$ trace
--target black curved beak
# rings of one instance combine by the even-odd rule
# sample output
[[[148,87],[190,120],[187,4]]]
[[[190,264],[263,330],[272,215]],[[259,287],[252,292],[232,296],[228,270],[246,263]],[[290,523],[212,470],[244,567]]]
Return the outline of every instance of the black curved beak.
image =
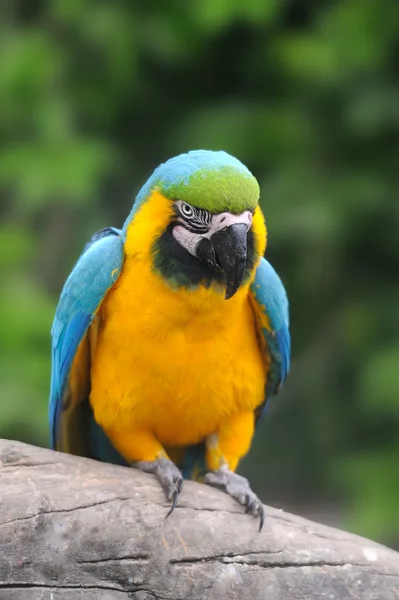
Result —
[[[247,234],[248,228],[246,224],[242,223],[236,223],[225,228],[213,234],[210,239],[203,239],[198,246],[196,254],[198,258],[207,263],[209,267],[219,271],[224,271],[226,278],[226,287],[225,300],[231,298],[238,290],[242,282],[245,270],[247,258]]]

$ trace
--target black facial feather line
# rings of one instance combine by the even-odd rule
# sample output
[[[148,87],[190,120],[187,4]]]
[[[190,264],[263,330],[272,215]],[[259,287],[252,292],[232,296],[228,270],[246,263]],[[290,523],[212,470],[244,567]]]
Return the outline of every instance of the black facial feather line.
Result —
[[[200,234],[202,233],[206,233],[209,229],[212,217],[212,215],[207,211],[203,209],[198,209],[189,205],[192,211],[192,215],[190,216],[185,215],[179,208],[179,207],[175,205],[175,213],[179,221],[191,232]]]

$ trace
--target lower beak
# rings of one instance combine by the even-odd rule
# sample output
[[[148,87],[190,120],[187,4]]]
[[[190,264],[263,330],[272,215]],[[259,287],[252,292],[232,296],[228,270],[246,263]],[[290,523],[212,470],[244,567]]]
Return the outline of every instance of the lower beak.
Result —
[[[213,234],[210,239],[215,255],[216,263],[225,274],[226,278],[226,285],[225,300],[231,298],[238,290],[243,280],[247,258],[247,234],[248,228],[246,224],[242,223],[235,223]]]

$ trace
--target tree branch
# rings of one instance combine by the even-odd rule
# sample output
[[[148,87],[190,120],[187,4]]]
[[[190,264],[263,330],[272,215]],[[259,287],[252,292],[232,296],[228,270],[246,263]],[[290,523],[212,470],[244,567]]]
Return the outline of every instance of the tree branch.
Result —
[[[294,516],[268,507],[264,531],[259,534],[257,520],[248,515],[226,495],[212,488],[186,481],[178,507],[168,519],[164,519],[168,506],[155,477],[138,471],[62,454],[16,442],[0,440],[0,600],[147,600],[252,599],[285,600],[326,599],[397,600],[399,596],[399,554],[371,541]]]

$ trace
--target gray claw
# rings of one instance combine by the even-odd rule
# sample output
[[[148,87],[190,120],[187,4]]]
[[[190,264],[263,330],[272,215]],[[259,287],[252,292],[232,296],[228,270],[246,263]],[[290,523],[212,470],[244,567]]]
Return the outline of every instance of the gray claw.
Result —
[[[256,495],[252,492],[247,479],[234,473],[224,466],[217,471],[207,473],[204,478],[204,482],[209,485],[223,489],[228,494],[245,507],[246,512],[259,517],[259,531],[261,531],[264,523],[265,515],[263,504]]]
[[[257,498],[254,494],[252,498],[247,493],[246,500],[246,508],[245,512],[251,514],[255,516],[259,516],[260,519],[259,524],[259,533],[262,529],[264,524],[265,517],[265,513],[263,505]]]
[[[165,517],[165,518],[169,517],[174,510],[177,505],[178,501],[183,485],[183,478],[180,476],[175,478],[172,484],[167,491],[168,496],[168,500],[172,501],[171,507]]]
[[[170,460],[166,458],[160,458],[154,461],[141,461],[133,463],[133,466],[145,472],[152,473],[156,475],[160,482],[167,496],[168,500],[172,502],[171,507],[166,515],[165,519],[171,514],[177,505],[180,493],[183,486],[183,478],[181,473],[174,463]]]

